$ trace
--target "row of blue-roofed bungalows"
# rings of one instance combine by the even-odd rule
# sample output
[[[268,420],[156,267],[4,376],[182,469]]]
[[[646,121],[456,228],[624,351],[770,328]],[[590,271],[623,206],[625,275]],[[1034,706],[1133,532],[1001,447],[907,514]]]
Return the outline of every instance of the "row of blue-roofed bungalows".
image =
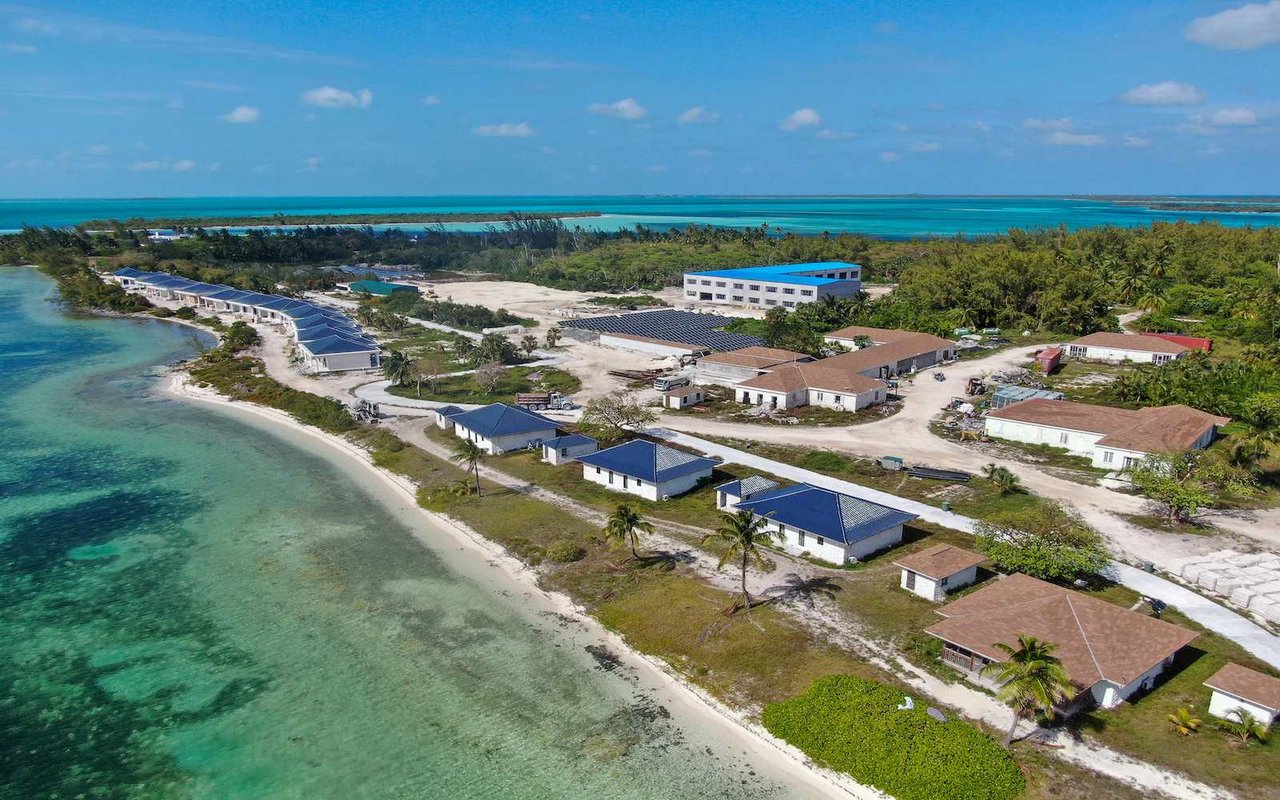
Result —
[[[553,465],[581,464],[584,479],[614,491],[660,502],[700,487],[711,480],[718,461],[640,438],[601,450],[593,438],[580,434],[561,434],[556,420],[508,404],[496,403],[469,411],[451,405],[436,409],[436,425],[474,443],[491,456],[529,449],[540,450],[542,460]],[[862,560],[902,543],[905,526],[918,515],[806,483],[784,486],[762,476],[751,476],[716,487],[716,508],[726,512],[749,510],[775,533],[775,543],[786,552],[835,564]]]
[[[174,301],[205,312],[231,314],[252,321],[279,325],[294,336],[304,368],[310,372],[330,372],[379,368],[382,357],[381,348],[342,312],[303,300],[202,282],[163,273],[124,268],[107,276],[129,291],[137,291],[155,299]]]

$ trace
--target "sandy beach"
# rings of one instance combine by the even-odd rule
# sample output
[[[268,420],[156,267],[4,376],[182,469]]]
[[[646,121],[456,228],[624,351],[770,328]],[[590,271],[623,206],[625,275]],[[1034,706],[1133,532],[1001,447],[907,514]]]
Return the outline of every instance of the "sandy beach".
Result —
[[[538,588],[536,572],[466,525],[416,505],[416,487],[406,479],[375,466],[365,451],[343,439],[304,425],[276,409],[232,401],[211,390],[193,386],[185,372],[175,371],[165,383],[163,393],[176,399],[208,405],[314,453],[341,463],[348,475],[410,527],[423,546],[431,548],[453,568],[497,593],[521,597],[521,608],[533,618],[554,618],[562,623],[555,635],[567,636],[576,647],[603,646],[618,657],[638,683],[683,726],[704,730],[727,749],[786,784],[789,798],[857,797],[861,800],[882,800],[888,796],[838,773],[813,766],[803,753],[769,734],[761,726],[682,679],[664,663],[632,649],[617,635],[605,629],[566,596]]]

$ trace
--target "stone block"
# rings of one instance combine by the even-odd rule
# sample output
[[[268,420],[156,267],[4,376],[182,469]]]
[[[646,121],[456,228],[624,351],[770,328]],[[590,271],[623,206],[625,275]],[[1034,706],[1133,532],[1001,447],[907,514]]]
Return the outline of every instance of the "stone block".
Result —
[[[1201,572],[1196,581],[1201,587],[1212,591],[1216,590],[1217,585],[1219,581],[1225,579],[1225,575],[1221,572],[1207,569]]]
[[[1252,587],[1247,586],[1243,586],[1236,589],[1229,594],[1229,598],[1232,603],[1243,608],[1249,608],[1252,601],[1259,596]]]

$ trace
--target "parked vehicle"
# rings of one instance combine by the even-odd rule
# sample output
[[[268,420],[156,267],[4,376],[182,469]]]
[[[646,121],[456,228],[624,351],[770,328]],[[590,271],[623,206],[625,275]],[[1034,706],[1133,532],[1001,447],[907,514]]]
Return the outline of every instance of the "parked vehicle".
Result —
[[[654,379],[653,384],[653,388],[659,391],[666,391],[687,386],[691,384],[690,378],[683,376],[662,376]]]
[[[572,410],[579,406],[572,401],[558,392],[548,393],[521,393],[516,395],[515,405],[521,408],[534,411],[551,410]]]
[[[944,373],[940,371],[936,371],[932,373],[933,378],[937,381],[945,381],[946,377]]]

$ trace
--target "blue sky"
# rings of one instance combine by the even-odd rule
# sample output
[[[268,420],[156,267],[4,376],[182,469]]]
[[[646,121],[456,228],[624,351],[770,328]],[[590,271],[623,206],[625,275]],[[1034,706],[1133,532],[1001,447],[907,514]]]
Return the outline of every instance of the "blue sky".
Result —
[[[0,0],[0,197],[250,194],[1065,193],[1280,193],[1280,1],[1077,2],[511,3],[356,3],[238,0],[219,3],[143,2],[8,3]]]

